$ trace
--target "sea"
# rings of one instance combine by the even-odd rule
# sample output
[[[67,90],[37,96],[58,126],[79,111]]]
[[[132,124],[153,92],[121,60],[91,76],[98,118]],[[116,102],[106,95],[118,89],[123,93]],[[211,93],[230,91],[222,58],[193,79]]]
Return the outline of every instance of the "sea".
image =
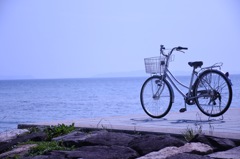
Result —
[[[40,79],[18,80],[0,80],[0,132],[9,131],[9,130],[16,129],[18,124],[42,122],[46,121],[77,120],[83,118],[92,118],[99,117],[101,118],[113,116],[128,116],[145,114],[140,103],[140,91],[143,83],[149,77],[115,77],[113,78],[90,78],[68,79]],[[231,80],[233,84],[233,98],[231,106],[233,108],[240,108],[240,75],[231,75]],[[170,111],[178,112],[184,105],[183,97],[175,90],[175,101]],[[177,79],[187,85],[189,82],[189,76],[178,76]],[[199,109],[195,106],[191,106],[191,109]],[[188,92],[184,88],[183,91]]]

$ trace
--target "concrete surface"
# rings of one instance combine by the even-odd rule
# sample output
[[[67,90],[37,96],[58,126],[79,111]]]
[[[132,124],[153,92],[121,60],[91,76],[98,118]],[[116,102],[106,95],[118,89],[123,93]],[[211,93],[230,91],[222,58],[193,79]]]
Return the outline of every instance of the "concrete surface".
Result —
[[[214,136],[218,137],[234,139],[240,139],[240,108],[231,108],[222,116],[214,118],[210,118],[203,114],[198,110],[194,111],[188,111],[184,113],[172,112],[170,111],[164,118],[158,119],[153,119],[146,115],[119,116],[112,117],[94,118],[80,118],[75,120],[61,121],[53,121],[38,123],[19,124],[17,128],[27,128],[33,126],[46,126],[62,124],[69,125],[73,123],[76,125],[74,126],[80,128],[101,129],[105,129],[125,131],[145,132],[164,133],[177,134],[181,134],[188,129],[191,129],[195,131],[201,131],[206,135]]]

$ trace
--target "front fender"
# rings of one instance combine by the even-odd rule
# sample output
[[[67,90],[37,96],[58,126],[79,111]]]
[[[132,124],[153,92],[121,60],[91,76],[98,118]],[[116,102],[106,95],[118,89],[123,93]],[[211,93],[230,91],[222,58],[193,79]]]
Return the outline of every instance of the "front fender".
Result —
[[[172,95],[171,97],[172,99],[172,103],[174,103],[175,97],[175,95],[173,89],[171,85],[166,79],[166,77],[165,79],[163,75],[158,76],[160,75],[156,75],[159,77],[160,77],[160,79],[164,81],[169,87]]]

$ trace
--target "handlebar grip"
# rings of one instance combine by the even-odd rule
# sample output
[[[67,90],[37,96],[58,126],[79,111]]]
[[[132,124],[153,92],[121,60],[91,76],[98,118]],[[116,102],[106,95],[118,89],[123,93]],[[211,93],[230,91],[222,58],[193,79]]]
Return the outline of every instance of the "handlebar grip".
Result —
[[[182,50],[188,50],[188,48],[186,47],[182,47]]]
[[[180,46],[176,48],[177,51],[184,50],[188,50],[188,48],[186,47],[182,47]]]
[[[160,45],[160,49],[163,50],[165,49],[164,45]]]

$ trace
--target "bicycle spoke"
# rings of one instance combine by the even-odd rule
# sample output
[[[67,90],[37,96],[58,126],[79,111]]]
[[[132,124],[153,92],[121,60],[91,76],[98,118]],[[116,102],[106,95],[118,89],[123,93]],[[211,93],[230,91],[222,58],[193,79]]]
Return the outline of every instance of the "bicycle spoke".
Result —
[[[199,77],[198,82],[195,89],[195,94],[199,97],[197,98],[196,99],[196,103],[200,110],[205,114],[209,116],[218,116],[223,114],[229,108],[231,101],[232,96],[232,92],[231,88],[228,84],[223,74],[218,71],[214,70],[210,70],[206,71]]]
[[[153,76],[146,80],[142,87],[140,96],[141,100],[141,103],[144,110],[148,115],[154,118],[159,118],[164,116],[167,114],[171,107],[171,94],[170,90],[169,85],[158,76]]]

